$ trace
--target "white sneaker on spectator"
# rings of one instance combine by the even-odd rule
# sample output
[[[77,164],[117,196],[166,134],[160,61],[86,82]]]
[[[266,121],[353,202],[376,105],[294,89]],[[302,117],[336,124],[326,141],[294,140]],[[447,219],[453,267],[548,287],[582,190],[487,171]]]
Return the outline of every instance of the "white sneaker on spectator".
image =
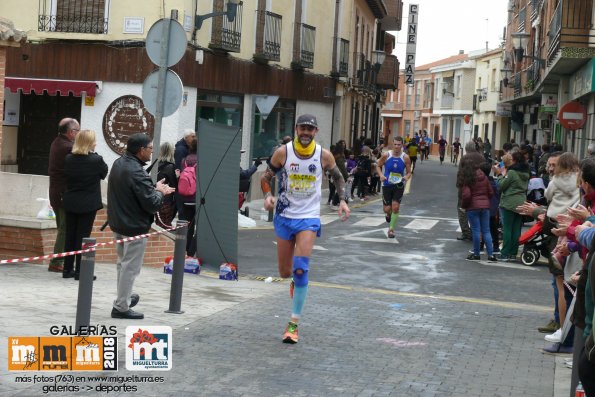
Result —
[[[557,343],[561,342],[562,336],[562,330],[560,329],[559,329],[553,333],[549,335],[545,335],[545,340],[553,343]]]

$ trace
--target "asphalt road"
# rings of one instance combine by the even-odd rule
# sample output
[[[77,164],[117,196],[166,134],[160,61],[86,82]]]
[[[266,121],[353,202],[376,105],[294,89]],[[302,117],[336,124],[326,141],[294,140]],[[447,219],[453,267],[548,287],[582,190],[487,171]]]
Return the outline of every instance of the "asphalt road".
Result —
[[[395,241],[386,237],[387,225],[384,220],[380,195],[364,203],[357,201],[350,204],[352,211],[350,219],[342,223],[329,206],[322,205],[323,222],[332,220],[324,225],[322,235],[317,241],[311,261],[310,280],[356,287],[371,287],[395,291],[477,298],[549,306],[552,300],[549,272],[545,266],[528,267],[521,264],[488,263],[484,254],[480,263],[465,261],[472,243],[455,240],[459,234],[456,210],[456,167],[446,162],[441,166],[437,161],[426,161],[417,165],[408,193],[403,198],[399,220],[397,224]],[[278,275],[277,270],[275,238],[272,228],[240,230],[239,239],[239,267],[244,275],[265,277]]]

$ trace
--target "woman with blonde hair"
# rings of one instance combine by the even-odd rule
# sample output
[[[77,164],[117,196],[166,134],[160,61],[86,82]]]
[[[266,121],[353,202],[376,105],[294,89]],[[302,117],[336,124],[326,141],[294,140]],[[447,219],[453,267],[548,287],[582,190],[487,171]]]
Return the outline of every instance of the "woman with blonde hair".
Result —
[[[565,236],[556,238],[553,228],[558,228],[557,216],[567,213],[568,208],[572,207],[579,202],[580,197],[579,182],[579,164],[578,160],[574,154],[570,152],[565,152],[559,156],[554,170],[554,174],[546,189],[544,194],[548,202],[546,217],[544,220],[544,230],[551,230],[551,241],[550,248],[556,241],[556,245],[551,254],[550,262],[553,267],[550,271],[553,275],[555,280],[558,293],[558,300],[559,324],[563,324],[565,320],[567,312],[567,306],[572,299],[572,295],[566,291],[564,284],[564,269],[566,258],[562,253],[566,251],[562,247],[566,248],[567,240]],[[553,334],[544,336],[546,340],[554,343],[572,341],[562,341],[562,330],[558,329]]]
[[[165,183],[177,190],[178,186],[178,179],[179,175],[176,172],[174,161],[174,146],[169,142],[165,142],[161,144],[157,163],[158,174],[157,172],[157,180],[165,179],[164,183]],[[172,193],[164,197],[161,208],[159,210],[155,220],[156,224],[164,228],[170,228],[177,211],[176,206],[175,194]]]
[[[63,202],[66,215],[66,235],[65,252],[80,250],[82,245],[82,238],[90,236],[97,211],[102,208],[100,181],[106,177],[108,172],[108,166],[100,155],[94,152],[96,144],[95,132],[91,130],[82,130],[76,136],[72,151],[65,160],[66,189]],[[76,257],[76,267],[74,266],[75,256],[66,256],[64,263],[63,278],[72,278],[79,279],[81,257],[79,253]]]

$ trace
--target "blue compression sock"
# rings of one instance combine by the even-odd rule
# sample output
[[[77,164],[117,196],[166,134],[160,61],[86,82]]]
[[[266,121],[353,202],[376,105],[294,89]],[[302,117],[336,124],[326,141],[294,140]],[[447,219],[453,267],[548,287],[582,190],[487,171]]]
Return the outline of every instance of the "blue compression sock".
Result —
[[[303,257],[295,256],[294,259],[293,269],[294,277],[293,275],[294,285],[292,318],[298,318],[300,317],[307,294],[308,288],[308,277],[309,257]],[[302,270],[301,274],[296,273],[296,270]]]

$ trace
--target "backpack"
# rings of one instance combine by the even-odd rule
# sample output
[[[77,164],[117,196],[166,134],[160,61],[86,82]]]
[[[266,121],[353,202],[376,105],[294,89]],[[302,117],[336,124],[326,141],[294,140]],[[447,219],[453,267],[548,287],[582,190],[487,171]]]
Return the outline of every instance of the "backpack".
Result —
[[[196,165],[194,166],[189,166],[184,168],[180,175],[178,183],[178,191],[181,196],[191,197],[195,196],[196,192]]]
[[[371,159],[365,156],[360,156],[358,160],[357,167],[357,172],[361,174],[369,174],[371,170]]]

